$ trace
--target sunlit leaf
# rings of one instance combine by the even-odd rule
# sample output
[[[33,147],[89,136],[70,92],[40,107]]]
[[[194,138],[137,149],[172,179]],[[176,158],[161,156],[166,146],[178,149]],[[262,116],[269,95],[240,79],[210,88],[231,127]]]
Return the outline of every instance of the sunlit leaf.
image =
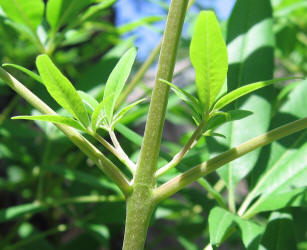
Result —
[[[0,5],[3,9],[8,17],[10,18],[16,22],[23,24],[32,29],[32,31],[35,31],[38,25],[41,24],[43,18],[44,10],[44,2],[41,0],[9,0],[11,1],[5,0],[0,0]]]
[[[196,73],[196,81],[198,94],[201,101],[206,107],[206,111],[208,111],[218,95],[225,81],[228,67],[227,54],[226,46],[215,14],[211,11],[202,11],[197,20],[194,33],[192,38],[190,50],[190,57]]]
[[[29,70],[22,66],[14,64],[7,63],[2,65],[4,67],[12,67],[17,69],[21,71],[35,80],[41,83],[42,83],[41,77],[37,74]]]
[[[46,55],[41,55],[37,57],[36,64],[41,77],[43,82],[47,89],[49,93],[59,104],[81,122],[87,128],[89,124],[89,118],[81,98],[80,97],[74,87],[71,83],[60,71],[53,63],[50,58]]]
[[[82,100],[85,105],[86,108],[88,108],[89,114],[93,114],[91,113],[97,108],[99,104],[96,99],[91,96],[88,94],[82,91],[77,91]]]
[[[238,99],[239,98],[252,92],[267,86],[280,82],[290,80],[298,79],[302,79],[302,77],[284,77],[286,78],[281,78],[265,81],[263,81],[246,85],[238,88],[220,98],[216,103],[213,108],[213,110],[219,110],[223,108],[225,106]]]
[[[107,81],[104,93],[104,95],[103,99],[106,100],[105,103],[104,107],[107,119],[111,125],[114,110],[116,103],[121,92],[130,73],[134,62],[136,57],[136,50],[135,48],[131,48],[123,55],[111,73]],[[111,96],[113,97],[111,98],[107,98]]]
[[[37,116],[15,116],[10,119],[15,119],[34,120],[50,122],[58,124],[61,124],[69,126],[75,128],[79,130],[84,131],[84,128],[75,120],[73,118],[55,115],[41,115]]]

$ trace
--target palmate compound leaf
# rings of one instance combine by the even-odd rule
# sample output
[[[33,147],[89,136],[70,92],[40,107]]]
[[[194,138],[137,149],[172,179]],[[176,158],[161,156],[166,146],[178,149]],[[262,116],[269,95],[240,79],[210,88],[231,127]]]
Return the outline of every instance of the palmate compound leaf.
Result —
[[[279,78],[266,81],[262,81],[246,85],[234,90],[220,98],[215,104],[212,110],[219,110],[241,97],[242,97],[252,92],[267,86],[280,82],[289,80],[302,79],[304,78],[300,77],[286,77],[284,78]]]
[[[33,72],[22,66],[14,64],[8,63],[6,63],[1,66],[6,67],[12,67],[19,70],[29,76],[33,79],[41,83],[42,83],[41,77],[37,74]]]
[[[190,49],[190,57],[196,73],[196,80],[197,90],[200,101],[204,104],[206,108],[204,112],[208,112],[222,88],[226,79],[228,67],[227,52],[226,46],[217,20],[213,11],[202,11],[197,20],[194,33],[192,39]]]
[[[86,110],[82,100],[72,84],[60,71],[52,62],[48,55],[41,55],[36,58],[36,63],[38,70],[43,82],[47,89],[49,93],[58,103],[60,105],[70,113],[82,123],[85,127],[89,127],[89,118]]]
[[[107,81],[104,93],[103,99],[104,105],[104,109],[108,123],[111,125],[115,106],[120,94],[121,93],[126,82],[129,76],[132,69],[133,64],[135,60],[137,51],[134,47],[126,52],[121,58],[111,73]]]
[[[10,119],[16,120],[15,119],[34,120],[43,121],[66,125],[72,127],[81,131],[85,131],[85,128],[77,121],[70,117],[61,116],[55,115],[40,115],[36,116],[15,116]]]
[[[222,243],[224,237],[235,224],[238,227],[242,238],[243,243],[246,249],[257,249],[260,243],[261,237],[264,231],[264,227],[261,226],[251,221],[245,220],[236,215],[231,213],[225,209],[218,207],[214,207],[210,212],[208,220],[209,226],[210,241],[211,245],[217,246]]]

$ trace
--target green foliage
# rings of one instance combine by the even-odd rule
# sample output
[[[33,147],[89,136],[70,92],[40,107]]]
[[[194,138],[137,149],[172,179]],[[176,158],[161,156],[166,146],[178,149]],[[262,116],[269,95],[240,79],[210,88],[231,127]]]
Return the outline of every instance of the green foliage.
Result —
[[[16,116],[11,118],[14,119],[19,119],[32,120],[45,121],[52,122],[58,124],[62,124],[67,125],[71,127],[75,128],[81,131],[85,130],[84,129],[84,127],[82,127],[82,125],[72,118],[68,117],[61,116],[55,115],[42,115],[40,116]]]
[[[244,245],[246,249],[259,249],[260,240],[264,230],[263,226],[257,224],[251,221],[246,221],[224,209],[218,207],[214,207],[210,212],[208,220],[209,225],[210,241],[211,244],[216,246],[220,245],[227,233],[235,226],[237,226],[240,232]]]
[[[111,73],[107,81],[106,86],[104,92],[104,96],[103,98],[105,101],[104,109],[108,123],[111,124],[115,106],[119,96],[129,76],[134,62],[136,57],[136,48],[132,48],[129,50],[123,55],[118,63]]]
[[[228,66],[227,59],[227,52],[225,43],[220,30],[219,25],[214,12],[208,11],[200,13],[196,23],[195,31],[191,42],[190,53],[191,60],[196,72],[196,80],[198,95],[200,100],[205,106],[205,112],[209,110],[221,90],[226,78]]]
[[[42,22],[45,6],[44,7],[44,2],[41,0],[30,0],[26,1],[18,0],[11,1],[1,0],[0,5],[3,9],[8,17],[18,23],[25,25],[34,31],[36,31],[37,26]]]
[[[77,119],[87,128],[89,124],[89,118],[83,103],[80,97],[75,89],[69,80],[60,72],[47,55],[41,55],[37,58],[36,63],[38,70],[43,82],[47,89],[50,95],[65,109],[70,113]]]
[[[10,75],[0,67],[0,100],[5,104],[0,114],[0,179],[1,197],[0,220],[3,233],[0,238],[1,249],[114,249],[120,249],[123,229],[127,225],[126,238],[132,244],[145,240],[148,225],[155,228],[156,236],[148,238],[145,249],[165,249],[164,243],[169,240],[175,244],[167,247],[177,249],[206,249],[215,248],[235,249],[241,244],[247,249],[306,249],[307,165],[307,138],[306,127],[307,83],[301,75],[306,73],[306,3],[302,1],[237,0],[229,19],[220,25],[213,11],[201,11],[196,15],[190,12],[188,20],[195,23],[192,36],[179,43],[173,35],[180,33],[179,29],[166,33],[162,47],[170,49],[160,56],[164,70],[154,91],[157,98],[149,105],[145,100],[151,99],[147,76],[142,79],[144,66],[137,61],[133,38],[122,40],[122,35],[138,27],[165,20],[165,17],[148,16],[116,28],[112,22],[112,6],[117,0],[68,1],[64,0],[6,1],[0,0],[0,62]],[[178,56],[182,59],[190,57],[196,78],[185,77],[191,71],[184,71],[172,81],[168,78],[174,72],[166,72],[175,62],[176,44],[180,44]],[[168,21],[171,27],[179,27],[178,21],[183,20],[183,1],[174,0]],[[162,128],[164,113],[166,122],[163,138],[152,138],[152,131],[142,134],[146,120],[151,120],[151,130]],[[122,102],[125,87],[135,80],[142,91],[137,91]],[[168,94],[168,86],[172,89],[169,96],[167,110],[148,110],[164,100]],[[3,80],[35,108],[28,106],[3,85]],[[161,151],[154,142],[144,147],[147,142],[161,141]],[[158,169],[146,172],[148,165],[155,165]],[[150,55],[146,65],[154,63],[154,56]],[[18,119],[32,120],[36,123],[14,121]],[[155,160],[152,154],[156,149],[160,156]],[[143,150],[144,163],[140,164],[140,154]],[[151,1],[165,6],[161,1]],[[179,191],[179,196],[169,197]],[[174,129],[174,125],[180,128],[179,132]],[[218,173],[209,175],[214,169]],[[146,117],[152,111],[154,116]],[[273,75],[283,77],[273,79]],[[131,247],[136,250],[143,247]]]

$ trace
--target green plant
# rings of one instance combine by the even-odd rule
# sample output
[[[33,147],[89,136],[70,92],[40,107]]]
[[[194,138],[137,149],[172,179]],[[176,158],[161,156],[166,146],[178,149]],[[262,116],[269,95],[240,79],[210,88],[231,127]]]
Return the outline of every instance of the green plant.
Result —
[[[259,136],[247,139],[241,127],[238,132],[235,126],[246,126],[242,121],[250,116],[250,121],[259,131],[266,130],[270,119],[269,104],[257,97],[250,102],[240,104],[238,99],[254,91],[284,80],[299,80],[303,77],[289,77],[252,83],[253,76],[251,71],[250,79],[246,80],[246,65],[237,72],[229,68],[228,90],[225,83],[229,64],[233,64],[233,57],[227,63],[227,48],[214,13],[210,11],[203,11],[198,16],[190,48],[190,56],[196,75],[196,87],[197,97],[172,83],[173,73],[180,36],[189,0],[172,0],[160,53],[154,89],[152,94],[143,138],[137,161],[133,161],[125,152],[114,131],[120,131],[136,143],[140,138],[127,128],[120,124],[129,111],[144,100],[138,100],[118,110],[116,108],[136,57],[136,48],[131,48],[123,55],[109,76],[100,102],[88,94],[76,91],[72,84],[57,68],[46,53],[37,57],[36,64],[39,74],[22,69],[27,74],[44,85],[51,96],[64,110],[64,115],[57,113],[6,71],[0,68],[0,78],[42,114],[33,116],[17,116],[12,119],[26,119],[52,122],[90,159],[114,182],[121,191],[121,195],[96,197],[95,201],[113,199],[126,201],[126,219],[123,249],[143,249],[152,214],[163,201],[193,182],[198,181],[220,205],[212,208],[209,215],[209,224],[210,244],[207,248],[220,245],[238,228],[245,248],[258,248],[266,227],[264,223],[257,223],[252,219],[260,213],[266,211],[273,211],[286,207],[306,205],[306,191],[304,180],[307,173],[304,159],[306,154],[306,133],[302,133],[292,145],[296,149],[292,152],[276,144],[272,145],[273,155],[263,173],[254,172],[252,189],[237,211],[236,205],[235,186],[241,178],[245,177],[255,164],[257,159],[262,160],[257,149],[292,134],[307,128],[307,119],[303,110],[300,114],[301,118],[273,129]],[[179,152],[164,165],[158,168],[162,134],[166,113],[170,87],[186,104],[191,110],[192,118],[197,127]],[[197,142],[208,138],[207,147],[215,146],[212,151],[215,155],[188,168],[160,185],[161,179],[176,167],[182,167],[186,155],[196,148]],[[40,211],[53,205],[40,196],[39,202],[13,210],[6,209],[5,219],[13,218],[30,211]],[[218,169],[228,188],[228,207],[220,194],[204,177]],[[100,143],[118,159],[109,158],[93,144],[93,139]],[[235,167],[241,164],[233,161],[253,151],[255,153],[241,162],[245,169],[242,173]],[[216,155],[218,140],[223,140],[228,149]],[[282,109],[290,112],[295,106],[290,94],[290,102],[283,104]],[[242,44],[233,36],[228,43],[240,43],[228,47],[229,51]],[[244,82],[244,86],[233,87],[233,75],[237,76],[239,83]],[[54,201],[57,205],[79,201],[71,199]],[[233,13],[244,7],[244,1],[238,1]],[[253,113],[261,112],[262,122],[252,117]],[[113,144],[110,144],[104,137],[107,132]],[[301,91],[306,93],[306,86],[300,84]],[[267,29],[268,23],[265,18],[262,24]],[[291,173],[289,164],[294,164],[295,168]],[[232,25],[238,20],[232,19],[228,25]],[[278,179],[271,187],[270,182],[274,179]],[[272,217],[281,215],[276,212]],[[260,7],[254,1],[250,2]],[[55,23],[52,27],[57,30]]]

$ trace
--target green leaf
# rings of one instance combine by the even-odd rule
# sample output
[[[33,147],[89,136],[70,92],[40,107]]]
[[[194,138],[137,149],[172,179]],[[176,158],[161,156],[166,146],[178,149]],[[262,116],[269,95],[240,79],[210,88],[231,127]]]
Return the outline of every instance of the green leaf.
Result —
[[[104,95],[103,99],[106,99],[111,96],[113,97],[106,100],[105,105],[104,107],[107,119],[110,125],[112,123],[112,119],[115,106],[119,96],[123,88],[125,83],[128,78],[132,68],[134,62],[136,57],[136,53],[137,53],[135,48],[131,48],[123,55],[111,73],[107,81],[104,93]]]
[[[196,81],[198,94],[201,101],[206,107],[206,111],[208,111],[222,88],[226,78],[228,66],[227,57],[227,50],[219,25],[214,12],[210,11],[202,11],[197,20],[194,33],[192,38],[190,50],[190,57],[196,73]]]
[[[44,10],[44,2],[41,0],[9,0],[11,1],[5,0],[0,0],[0,5],[3,9],[8,17],[14,21],[25,25],[35,31],[38,25],[41,24],[43,18]]]
[[[0,223],[18,218],[25,215],[40,212],[47,209],[44,205],[36,203],[29,203],[31,204],[26,204],[22,205],[14,206],[0,210]]]
[[[222,134],[218,133],[216,133],[212,130],[208,130],[202,135],[207,136],[216,137],[220,137],[226,139],[226,136]]]
[[[96,99],[91,96],[88,94],[82,91],[77,91],[83,102],[86,108],[88,108],[89,114],[92,114],[96,108],[97,108],[99,104]]]
[[[296,242],[295,227],[292,215],[288,213],[273,212],[270,216],[268,224],[262,240],[262,245],[267,249],[274,250],[272,249],[278,250],[282,250],[297,249]]]
[[[91,6],[81,15],[80,20],[81,23],[85,22],[87,20],[98,13],[107,8],[113,5],[118,0],[105,0],[95,5]]]
[[[93,132],[97,132],[96,131],[99,126],[102,121],[104,126],[105,124],[106,128],[108,124],[105,123],[106,114],[105,111],[105,103],[113,98],[114,94],[110,96],[109,96],[105,99],[103,99],[95,109],[93,113],[92,112],[91,120],[91,124]]]
[[[117,32],[119,32],[119,34],[124,34],[131,31],[136,29],[137,28],[141,26],[147,25],[151,23],[157,22],[163,20],[164,18],[160,16],[146,16],[148,17],[144,17],[136,21],[125,24],[116,28]]]
[[[219,110],[241,97],[261,88],[274,84],[278,82],[297,79],[302,79],[302,77],[284,77],[286,78],[281,78],[265,81],[263,81],[246,85],[234,90],[220,98],[216,103],[213,108],[213,110]]]
[[[264,198],[258,200],[254,207],[248,212],[253,215],[263,212],[278,210],[283,208],[290,207],[300,207],[307,206],[307,187],[302,187],[304,188],[298,188],[288,191],[283,191],[279,192],[279,190],[277,190],[269,195],[269,197],[262,197]]]
[[[22,66],[14,64],[6,63],[1,66],[6,67],[12,67],[17,69],[21,71],[35,80],[41,83],[42,83],[41,77],[37,74],[29,70]]]
[[[17,23],[9,19],[7,19],[3,22],[7,25],[14,29],[19,33],[23,35],[30,41],[34,44],[37,44],[38,42],[37,38],[31,29],[27,26],[23,24],[19,23]],[[40,46],[42,45],[37,45]]]
[[[80,183],[82,183],[98,189],[101,190],[105,190],[106,188],[110,190],[117,192],[115,193],[120,193],[120,189],[113,183],[107,181],[101,178],[79,170],[74,169],[70,169],[64,166],[53,165],[51,166],[45,166],[45,170],[56,174],[68,180],[73,181]]]
[[[201,120],[204,114],[202,106],[198,99],[186,91],[180,88],[174,84],[162,79],[159,80],[164,83],[169,85],[178,97],[189,107],[193,112],[194,117],[196,117],[198,121]]]
[[[32,120],[36,120],[49,122],[66,125],[77,129],[82,131],[86,131],[85,130],[77,121],[72,118],[63,116],[53,115],[41,115],[37,116],[15,116],[10,119],[17,120],[17,119]]]
[[[237,0],[227,25],[227,46],[229,62],[229,67],[227,79],[229,92],[251,83],[255,82],[264,81],[273,77],[273,65],[274,59],[273,55],[274,47],[274,35],[272,21],[272,9],[270,5],[270,1],[264,0]],[[271,85],[262,89],[255,95],[250,95],[235,101],[229,106],[229,109],[238,109],[249,110],[255,114],[242,120],[227,123],[219,128],[216,132],[224,134],[228,140],[217,141],[223,146],[227,148],[231,148],[245,142],[250,139],[267,131],[269,127],[272,106],[270,102],[275,96]],[[236,184],[252,170],[258,160],[260,150],[256,150],[224,166],[217,171],[220,176],[226,181],[231,196],[234,192]],[[215,153],[219,150],[212,147],[211,153]]]
[[[227,233],[232,228],[234,224],[238,226],[245,248],[250,249],[258,249],[260,243],[262,232],[263,234],[264,229],[263,227],[251,221],[244,220],[238,216],[231,213],[226,210],[219,207],[214,207],[210,212],[208,220],[209,225],[210,243],[213,245],[218,246],[221,244],[224,237]]]
[[[74,20],[81,10],[85,8],[87,6],[93,1],[91,0],[81,0],[83,1],[77,0],[49,0],[47,4],[47,8],[46,13],[47,20],[51,27],[53,31],[54,32],[58,31],[61,27],[68,23],[70,20]]]
[[[89,118],[81,98],[80,97],[74,87],[71,83],[59,70],[53,63],[50,58],[46,55],[41,55],[37,57],[36,64],[41,77],[43,82],[47,89],[49,93],[58,103],[60,105],[70,113],[82,123],[87,128],[89,124]]]
[[[263,211],[277,209],[287,206],[297,206],[306,204],[307,154],[307,131],[284,138],[280,141],[275,142],[265,149],[269,149],[269,154],[265,157],[261,157],[251,176],[252,184],[251,182],[252,189],[244,202],[245,206],[256,198],[257,199],[245,214],[252,215]],[[307,96],[307,85],[305,81],[294,89],[289,95],[288,101],[283,104],[280,109],[280,113],[274,118],[272,127],[276,127],[288,122],[301,118],[306,117]]]
[[[114,116],[112,124],[112,130],[113,130],[115,125],[129,112],[132,108],[141,103],[145,101],[147,99],[145,98],[138,100],[132,103],[125,107],[124,107],[116,114]]]
[[[208,126],[207,124],[208,129],[215,129],[223,124],[227,122],[244,119],[245,118],[253,114],[253,112],[245,110],[230,110],[232,111],[224,112],[220,112],[218,113],[208,121]]]
[[[115,128],[118,132],[130,141],[137,145],[137,146],[141,146],[143,138],[138,134],[124,125],[122,124],[117,124]]]

